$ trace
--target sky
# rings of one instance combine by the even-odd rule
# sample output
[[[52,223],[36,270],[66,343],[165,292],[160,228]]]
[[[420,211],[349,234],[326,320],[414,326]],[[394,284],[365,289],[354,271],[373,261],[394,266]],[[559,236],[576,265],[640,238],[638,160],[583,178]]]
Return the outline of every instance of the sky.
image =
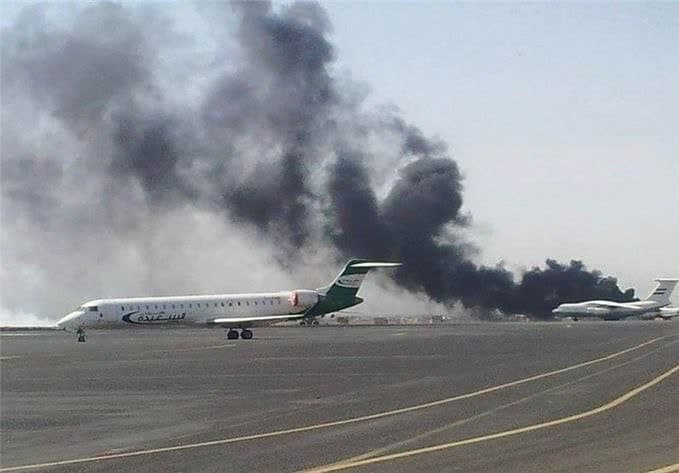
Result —
[[[324,2],[332,21],[339,65],[370,88],[374,102],[396,104],[409,119],[448,142],[465,176],[465,205],[472,210],[483,260],[489,264],[502,260],[517,268],[540,264],[547,255],[561,260],[578,259],[618,278],[622,287],[635,287],[642,296],[653,288],[653,278],[679,276],[679,55],[679,4],[672,2]]]
[[[492,267],[499,263],[518,274],[551,258],[566,263],[573,258],[618,279],[621,289],[633,287],[642,298],[652,289],[654,277],[679,277],[679,87],[679,4],[644,2],[321,2],[322,13],[308,16],[333,49],[314,77],[322,84],[328,74],[343,97],[338,136],[349,144],[351,131],[372,130],[379,142],[376,150],[398,154],[398,145],[388,139],[421,138],[429,148],[456,161],[464,189],[443,189],[454,197],[463,194],[462,208],[453,214],[471,216],[455,228],[474,248],[474,261]],[[259,168],[267,143],[285,148],[290,130],[281,122],[259,133],[255,126],[238,129],[241,116],[257,125],[268,114],[287,116],[309,104],[280,102],[272,94],[266,111],[256,91],[236,88],[245,98],[227,97],[241,107],[228,125],[238,139],[227,144],[190,128],[206,116],[205,94],[219,105],[220,83],[241,85],[251,79],[252,90],[281,81],[275,63],[257,64],[257,55],[270,52],[249,29],[234,41],[238,27],[229,6],[175,2],[168,8],[136,1],[123,3],[132,20],[123,15],[112,25],[112,55],[85,56],[64,74],[64,52],[38,43],[31,55],[11,56],[22,49],[21,35],[34,33],[16,22],[27,21],[38,32],[47,24],[62,25],[94,43],[107,34],[96,29],[97,16],[80,18],[59,2],[45,22],[26,12],[27,2],[3,2],[0,24],[8,38],[19,38],[1,66],[4,140],[0,175],[4,173],[3,196],[0,313],[3,321],[53,319],[84,300],[124,295],[240,291],[319,286],[335,273],[336,250],[324,243],[295,243],[296,234],[280,246],[275,233],[293,231],[287,214],[264,225],[251,215],[242,224],[243,193],[232,196],[231,208],[215,210],[210,191],[198,191],[182,172],[207,172],[193,169],[170,170],[158,188],[147,173],[154,167],[133,160],[115,164],[121,152],[108,136],[118,123],[116,113],[133,102],[129,119],[141,131],[160,114],[169,116],[156,133],[177,125],[163,146],[191,143],[193,153],[209,153],[217,146],[232,146],[245,168]],[[408,293],[383,278],[372,278],[365,289],[367,310],[442,311],[422,293]],[[83,108],[65,78],[71,73],[88,75],[87,59],[97,67],[128,70],[123,83],[135,93],[122,98],[117,87],[103,91],[81,78],[82,94],[112,93]],[[399,210],[394,201],[409,194],[397,186],[391,158],[375,162],[369,181],[380,200],[396,187],[388,214]],[[27,178],[21,160],[32,155],[34,196],[11,178]],[[323,137],[329,122],[322,106],[308,128]],[[315,196],[324,183],[313,172],[301,197]],[[58,206],[27,210],[14,202],[15,197],[44,205],[53,197]],[[294,145],[311,153],[329,150],[321,139]],[[408,126],[396,127],[370,121],[376,117],[398,117]],[[97,226],[104,215],[115,220],[115,228],[84,231]],[[309,270],[290,269],[296,250]],[[402,152],[404,162],[433,157]],[[274,13],[290,7],[290,2],[275,2]],[[121,184],[133,184],[131,193],[116,192]],[[218,175],[214,160],[201,163]],[[155,222],[152,229],[138,226],[145,219]],[[47,214],[46,223],[25,216]],[[442,238],[441,227],[433,226],[432,236]],[[324,171],[328,162],[308,161]],[[175,184],[182,192],[167,192],[167,184]],[[317,221],[302,230],[313,234]],[[64,158],[56,167],[52,155]],[[348,103],[352,93],[358,105]],[[173,258],[172,271],[164,267]]]

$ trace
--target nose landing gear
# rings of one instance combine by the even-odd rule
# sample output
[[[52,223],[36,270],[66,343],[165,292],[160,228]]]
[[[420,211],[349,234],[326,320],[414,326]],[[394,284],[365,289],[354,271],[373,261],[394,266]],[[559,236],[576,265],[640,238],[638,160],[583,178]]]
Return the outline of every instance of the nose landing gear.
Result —
[[[76,332],[78,339],[77,337],[77,342],[85,342],[86,340],[86,338],[84,330],[82,328],[78,328],[77,332]]]

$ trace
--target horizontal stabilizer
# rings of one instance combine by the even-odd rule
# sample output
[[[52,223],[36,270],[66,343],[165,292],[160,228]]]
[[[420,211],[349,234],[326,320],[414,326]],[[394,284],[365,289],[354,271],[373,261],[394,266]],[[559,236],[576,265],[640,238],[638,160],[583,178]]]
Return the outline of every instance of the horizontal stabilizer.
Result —
[[[401,263],[389,262],[363,262],[361,263],[350,264],[350,267],[355,268],[381,268],[398,267],[402,265]]]

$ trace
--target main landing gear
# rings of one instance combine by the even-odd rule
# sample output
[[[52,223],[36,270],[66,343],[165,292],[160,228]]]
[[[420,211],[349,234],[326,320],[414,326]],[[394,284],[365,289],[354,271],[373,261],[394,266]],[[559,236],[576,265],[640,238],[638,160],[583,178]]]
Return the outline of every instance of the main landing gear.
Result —
[[[308,321],[302,320],[299,323],[300,326],[311,325],[319,325],[319,321],[317,319],[313,319],[311,320],[306,320]]]
[[[240,333],[240,337],[243,339],[248,340],[253,338],[253,333],[251,330],[247,329],[242,329]],[[238,339],[239,337],[239,332],[235,329],[229,329],[227,333],[227,339],[232,340]]]
[[[86,338],[84,330],[82,328],[78,328],[77,332],[76,332],[78,339],[77,337],[77,342],[85,342],[86,340]]]

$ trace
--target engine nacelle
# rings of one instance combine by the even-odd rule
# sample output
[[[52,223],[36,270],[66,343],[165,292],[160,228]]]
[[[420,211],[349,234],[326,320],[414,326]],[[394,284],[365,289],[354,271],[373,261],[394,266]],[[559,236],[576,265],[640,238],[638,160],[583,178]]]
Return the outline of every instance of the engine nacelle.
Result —
[[[317,304],[319,300],[319,296],[318,292],[311,290],[295,290],[290,293],[289,301],[292,306],[296,308],[308,308],[313,306]]]

